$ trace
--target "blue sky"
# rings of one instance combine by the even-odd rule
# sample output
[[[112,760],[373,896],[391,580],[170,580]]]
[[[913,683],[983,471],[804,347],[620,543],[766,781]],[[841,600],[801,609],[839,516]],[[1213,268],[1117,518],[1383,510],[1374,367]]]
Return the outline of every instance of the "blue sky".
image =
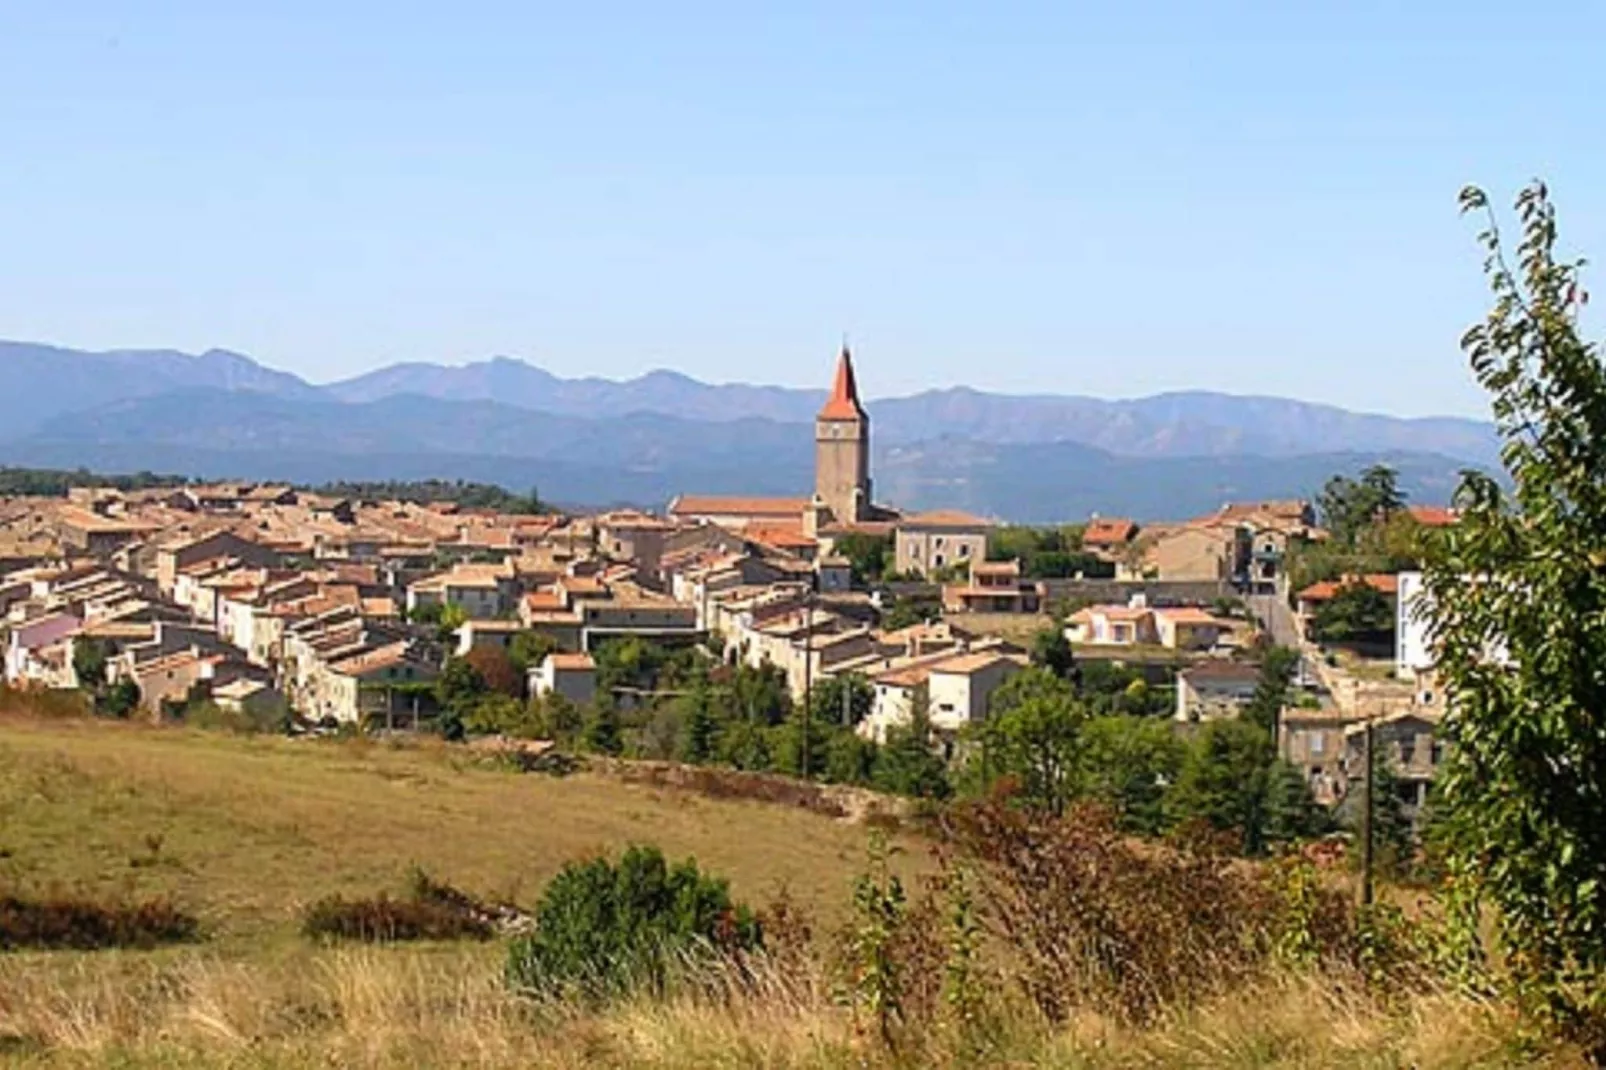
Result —
[[[1456,189],[1477,180],[1504,201],[1531,175],[1547,177],[1561,204],[1566,244],[1606,257],[1606,4],[1439,3],[740,3],[222,3],[13,0],[0,6],[0,336],[82,346],[232,347],[321,382],[392,361],[520,356],[564,374],[627,375],[666,365],[706,379],[823,384],[843,331],[853,340],[866,393],[879,396],[959,383],[997,390],[1130,396],[1186,387],[1280,394],[1402,414],[1483,412],[1454,342],[1486,305],[1471,224],[1455,215]]]

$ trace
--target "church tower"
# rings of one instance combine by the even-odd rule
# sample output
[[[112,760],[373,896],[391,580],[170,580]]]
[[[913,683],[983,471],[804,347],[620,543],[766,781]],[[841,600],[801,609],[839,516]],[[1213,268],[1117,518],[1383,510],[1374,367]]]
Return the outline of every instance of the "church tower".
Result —
[[[869,418],[859,400],[851,355],[844,345],[839,358],[832,394],[816,418],[816,475],[815,502],[828,507],[835,522],[849,524],[867,520],[871,514],[871,483],[869,473]]]

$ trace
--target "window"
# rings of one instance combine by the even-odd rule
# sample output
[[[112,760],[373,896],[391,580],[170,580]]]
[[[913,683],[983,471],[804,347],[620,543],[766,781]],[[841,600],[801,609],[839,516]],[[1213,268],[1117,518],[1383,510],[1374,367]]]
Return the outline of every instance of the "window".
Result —
[[[959,555],[961,558],[965,558],[969,556],[971,551],[971,546],[967,543],[959,545]]]
[[[935,567],[940,568],[944,566],[944,558],[942,554],[938,552],[933,559],[933,563]]]
[[[938,536],[935,541],[935,546],[940,549],[944,547],[945,542],[944,537]]]
[[[1317,756],[1324,754],[1325,740],[1324,735],[1319,732],[1315,732],[1309,738],[1309,754]]]

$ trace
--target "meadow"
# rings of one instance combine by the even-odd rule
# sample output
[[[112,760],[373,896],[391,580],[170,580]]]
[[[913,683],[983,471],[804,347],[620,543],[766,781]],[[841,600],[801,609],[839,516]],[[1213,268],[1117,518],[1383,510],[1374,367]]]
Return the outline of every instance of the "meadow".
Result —
[[[833,1067],[930,1064],[1064,1067],[1583,1066],[1578,1053],[1529,1040],[1501,1004],[1430,989],[1379,999],[1316,975],[1273,976],[1139,1025],[1087,1011],[1050,1026],[1007,998],[984,1051],[932,1034],[890,1051],[875,1043],[843,1002],[829,947],[849,908],[852,879],[864,869],[868,827],[790,807],[634,782],[606,770],[559,777],[488,768],[464,749],[434,742],[304,741],[97,722],[19,718],[0,719],[0,886],[107,898],[170,896],[202,921],[200,941],[147,951],[0,952],[0,1063],[23,1066],[470,1066]],[[359,896],[401,887],[415,865],[485,897],[530,904],[565,862],[648,841],[730,879],[734,895],[762,908],[783,892],[812,923],[812,939],[792,966],[737,981],[717,976],[657,998],[643,996],[600,1008],[531,1001],[507,989],[503,943],[321,946],[299,935],[304,906],[328,894]],[[926,864],[919,838],[906,833],[896,865],[912,884]]]

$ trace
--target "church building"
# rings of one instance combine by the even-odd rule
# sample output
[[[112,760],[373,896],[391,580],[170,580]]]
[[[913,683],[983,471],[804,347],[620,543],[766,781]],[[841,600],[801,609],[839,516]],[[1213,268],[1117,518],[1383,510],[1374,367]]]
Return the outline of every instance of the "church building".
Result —
[[[859,398],[851,352],[844,346],[839,356],[832,392],[815,419],[815,486],[811,498],[754,498],[681,494],[667,509],[671,518],[713,523],[749,534],[784,531],[815,541],[855,530],[887,534],[898,513],[873,504],[870,471],[870,419]]]

